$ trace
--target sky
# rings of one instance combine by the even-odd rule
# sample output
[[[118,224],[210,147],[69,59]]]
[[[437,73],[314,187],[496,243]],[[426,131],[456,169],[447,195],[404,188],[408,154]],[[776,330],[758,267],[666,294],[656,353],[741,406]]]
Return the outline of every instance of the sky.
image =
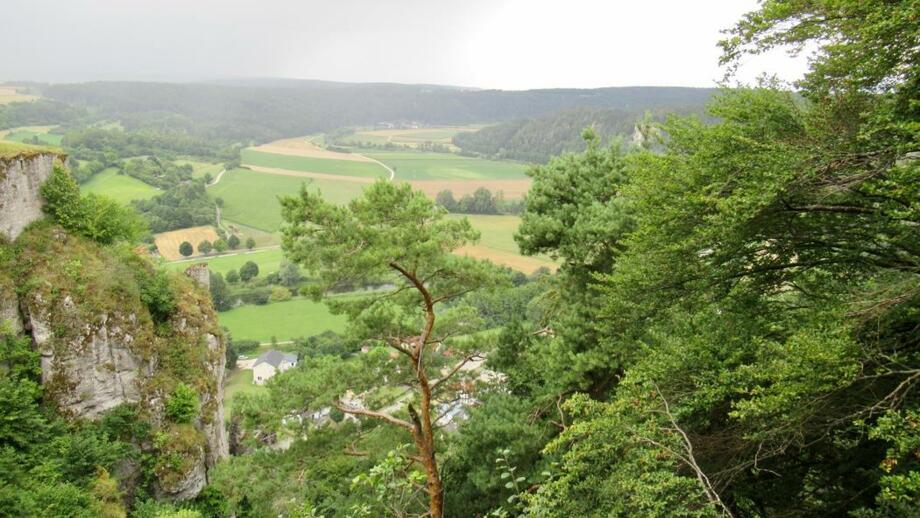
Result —
[[[714,86],[725,73],[718,65],[720,31],[731,26],[742,14],[758,7],[755,0],[296,0],[3,0],[4,25],[0,35],[0,80],[27,80],[47,82],[74,82],[100,80],[191,81],[222,79],[278,77],[343,81],[418,83],[506,89],[621,86]],[[747,83],[764,73],[793,81],[805,70],[805,61],[777,52],[746,61],[737,79]]]

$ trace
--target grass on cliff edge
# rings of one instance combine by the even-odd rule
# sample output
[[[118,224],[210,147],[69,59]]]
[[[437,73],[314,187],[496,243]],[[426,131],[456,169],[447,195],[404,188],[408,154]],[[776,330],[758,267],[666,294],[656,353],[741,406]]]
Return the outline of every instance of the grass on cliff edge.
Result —
[[[5,159],[10,159],[20,157],[29,157],[45,153],[62,153],[62,150],[57,148],[41,146],[36,146],[19,143],[4,141],[0,141],[0,158]]]

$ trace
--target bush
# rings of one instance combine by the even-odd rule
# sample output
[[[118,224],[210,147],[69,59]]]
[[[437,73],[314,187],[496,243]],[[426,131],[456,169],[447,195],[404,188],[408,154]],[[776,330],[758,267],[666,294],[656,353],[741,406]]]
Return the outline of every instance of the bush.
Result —
[[[165,408],[166,416],[172,421],[176,423],[190,423],[193,419],[197,417],[199,410],[199,401],[197,392],[191,387],[183,383],[179,383],[174,390],[173,393],[166,402]]]
[[[259,267],[255,262],[251,261],[247,261],[239,270],[240,279],[245,282],[259,275]]]
[[[224,252],[228,250],[229,246],[226,240],[222,239],[219,239],[213,242],[213,248],[216,252],[220,253]]]
[[[255,240],[251,237],[246,238],[246,245],[247,249],[251,249],[250,250],[254,248],[256,244]]]
[[[244,303],[259,305],[263,305],[269,302],[271,295],[271,290],[267,289],[263,289],[256,289],[245,291],[239,294],[239,299]]]
[[[240,245],[240,241],[239,237],[234,234],[229,237],[228,241],[228,245],[230,249],[237,249]]]
[[[271,300],[274,302],[280,302],[290,300],[292,297],[290,290],[281,286],[277,286],[271,289]]]
[[[198,251],[202,254],[207,255],[212,249],[212,245],[210,241],[204,240],[198,244]]]
[[[225,279],[228,283],[233,284],[237,284],[240,280],[239,274],[236,270],[232,270],[228,272],[227,273]]]
[[[152,274],[142,275],[139,280],[140,294],[140,299],[148,308],[155,322],[165,322],[176,308],[176,303],[174,294],[172,290],[167,272],[163,270],[159,270]]]
[[[192,244],[187,241],[183,241],[180,245],[178,250],[181,255],[185,257],[188,257],[192,255],[194,251]]]
[[[93,194],[81,196],[76,182],[66,169],[56,165],[50,177],[41,188],[41,192],[46,202],[44,210],[66,229],[103,244],[108,244],[118,241],[134,241],[143,232],[144,226],[142,222],[134,212],[123,207],[110,198]]]

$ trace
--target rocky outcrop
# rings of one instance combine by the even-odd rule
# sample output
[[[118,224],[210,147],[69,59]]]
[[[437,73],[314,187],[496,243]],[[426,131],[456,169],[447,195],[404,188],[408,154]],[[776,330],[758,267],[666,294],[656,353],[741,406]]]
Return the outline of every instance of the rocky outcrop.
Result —
[[[146,259],[130,253],[103,247],[83,237],[72,235],[48,220],[23,229],[42,217],[41,183],[50,176],[55,155],[42,154],[27,158],[0,161],[0,332],[29,333],[40,356],[44,400],[70,419],[97,419],[119,405],[130,405],[149,426],[150,435],[136,441],[147,454],[144,469],[154,470],[154,485],[148,489],[160,497],[177,500],[194,498],[206,485],[207,471],[228,454],[228,441],[224,425],[223,386],[226,353],[224,339],[206,287],[180,275],[157,272]],[[191,387],[198,395],[201,409],[191,422],[170,420],[165,407],[180,385]],[[120,474],[124,479],[137,479],[142,465],[127,463]],[[15,248],[5,243],[15,240]]]
[[[52,171],[54,161],[59,155],[52,153],[39,153],[28,155],[21,155],[10,158],[0,158],[0,235],[11,241],[17,238],[26,226],[42,217],[42,201],[39,188],[48,178]]]

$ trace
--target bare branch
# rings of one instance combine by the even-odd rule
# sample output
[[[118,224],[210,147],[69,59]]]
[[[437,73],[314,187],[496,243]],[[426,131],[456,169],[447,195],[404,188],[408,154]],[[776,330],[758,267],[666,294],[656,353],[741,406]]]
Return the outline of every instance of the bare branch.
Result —
[[[345,413],[356,415],[360,415],[385,421],[412,431],[414,427],[411,423],[382,412],[374,411],[362,408],[352,407],[341,404],[341,402],[337,402],[334,404],[336,408]]]
[[[448,374],[437,380],[432,383],[431,388],[432,393],[443,383],[448,380],[452,377],[465,365],[472,360],[482,358],[477,354],[473,354],[466,357],[455,365]]]

